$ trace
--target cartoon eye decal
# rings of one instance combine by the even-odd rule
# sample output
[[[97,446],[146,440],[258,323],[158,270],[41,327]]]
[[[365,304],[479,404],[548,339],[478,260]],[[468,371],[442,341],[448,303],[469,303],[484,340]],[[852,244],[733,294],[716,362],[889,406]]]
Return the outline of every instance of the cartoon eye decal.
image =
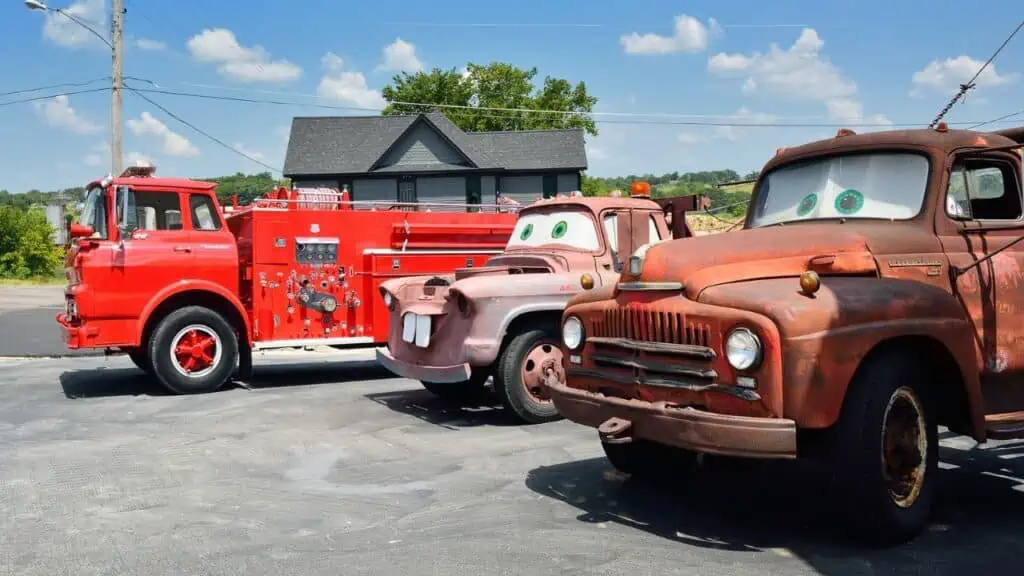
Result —
[[[842,215],[850,215],[860,211],[863,206],[864,199],[862,194],[858,191],[854,189],[847,189],[837,196],[834,204],[835,210]]]
[[[555,224],[551,234],[553,239],[557,239],[561,238],[566,234],[568,226],[566,220],[561,220]]]
[[[529,238],[532,233],[533,229],[533,223],[528,223],[523,229],[520,235],[520,240],[524,241]]]
[[[817,194],[813,193],[810,193],[803,198],[797,208],[797,215],[801,217],[805,216],[811,212],[816,207],[817,201]]]

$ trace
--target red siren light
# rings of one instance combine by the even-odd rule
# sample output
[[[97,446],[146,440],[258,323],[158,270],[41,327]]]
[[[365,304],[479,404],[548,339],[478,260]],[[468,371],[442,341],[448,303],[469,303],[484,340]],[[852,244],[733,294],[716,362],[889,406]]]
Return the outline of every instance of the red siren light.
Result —
[[[835,137],[838,138],[849,136],[856,135],[856,132],[851,129],[845,128],[840,128],[837,132]]]
[[[936,131],[942,133],[948,132],[948,125],[944,122],[939,122],[935,128]]]

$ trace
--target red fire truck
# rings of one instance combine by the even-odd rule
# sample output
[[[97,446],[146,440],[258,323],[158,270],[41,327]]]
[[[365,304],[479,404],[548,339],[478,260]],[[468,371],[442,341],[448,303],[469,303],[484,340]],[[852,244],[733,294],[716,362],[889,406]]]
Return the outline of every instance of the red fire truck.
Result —
[[[250,378],[253,350],[321,345],[352,348],[385,344],[388,336],[388,312],[378,295],[378,286],[387,279],[408,275],[452,273],[457,267],[478,266],[503,249],[517,219],[514,208],[481,205],[362,202],[350,200],[347,190],[277,189],[248,205],[220,208],[211,182],[155,177],[153,166],[129,167],[121,176],[89,183],[80,220],[68,226],[66,310],[56,316],[68,348],[103,348],[109,353],[126,352],[134,363],[177,394],[216,391],[236,373],[241,382]]]

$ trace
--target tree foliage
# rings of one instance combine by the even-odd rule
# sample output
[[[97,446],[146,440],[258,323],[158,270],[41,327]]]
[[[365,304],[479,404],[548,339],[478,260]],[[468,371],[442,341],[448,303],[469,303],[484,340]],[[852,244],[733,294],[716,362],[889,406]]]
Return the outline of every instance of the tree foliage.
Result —
[[[0,206],[0,278],[11,278],[49,277],[55,274],[62,260],[62,247],[54,244],[51,236],[53,230],[43,209],[33,207],[25,209],[12,205]]]
[[[493,62],[487,65],[468,63],[465,77],[454,68],[447,70],[437,68],[412,74],[403,72],[393,77],[392,84],[383,88],[382,95],[389,104],[381,113],[385,115],[411,114],[439,110],[464,131],[503,131],[549,129],[582,128],[590,135],[596,136],[599,130],[590,114],[598,99],[588,94],[585,83],[580,81],[574,87],[568,80],[546,76],[540,89],[534,85],[534,80],[538,72],[536,68],[524,69],[503,62]],[[512,109],[536,110],[536,112],[517,112]],[[557,111],[566,113],[552,113],[543,111]],[[462,108],[441,107],[454,106]]]

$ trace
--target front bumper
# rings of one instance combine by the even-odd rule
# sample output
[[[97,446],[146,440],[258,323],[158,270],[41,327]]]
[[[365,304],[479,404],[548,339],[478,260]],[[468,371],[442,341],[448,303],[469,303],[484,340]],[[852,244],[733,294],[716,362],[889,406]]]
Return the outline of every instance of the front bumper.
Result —
[[[62,334],[62,338],[68,349],[77,349],[83,347],[83,342],[85,338],[83,326],[72,325],[67,319],[66,313],[57,313],[55,319],[61,328]]]
[[[676,407],[666,403],[617,398],[569,387],[551,378],[548,382],[549,393],[557,410],[568,420],[591,427],[599,428],[605,441],[624,442],[636,438],[695,451],[742,457],[777,459],[792,459],[797,457],[796,422],[786,419],[736,416],[708,412],[689,407]]]
[[[409,363],[396,359],[387,348],[377,348],[376,353],[377,360],[390,371],[402,377],[434,383],[452,383],[465,381],[470,378],[471,370],[469,363],[465,363],[449,366],[427,366]]]

